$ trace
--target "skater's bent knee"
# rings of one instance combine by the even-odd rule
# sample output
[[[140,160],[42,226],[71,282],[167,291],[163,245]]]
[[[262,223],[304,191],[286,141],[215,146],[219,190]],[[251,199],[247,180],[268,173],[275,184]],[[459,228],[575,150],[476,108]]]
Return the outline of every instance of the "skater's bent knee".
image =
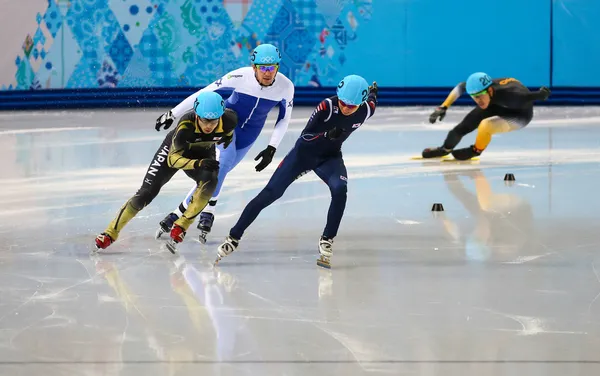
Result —
[[[347,184],[344,180],[343,182],[340,178],[340,181],[336,181],[335,183],[330,183],[329,186],[331,193],[332,196],[346,196],[347,194]]]
[[[495,133],[494,130],[494,124],[495,124],[492,120],[488,119],[484,119],[480,124],[478,128],[478,132],[482,132],[491,134]]]
[[[139,189],[130,201],[133,207],[137,210],[142,210],[146,206],[151,203],[154,198],[158,195],[158,190],[143,188]]]
[[[280,198],[283,194],[283,191],[275,189],[269,188],[268,187],[261,191],[257,197],[258,199],[260,196],[260,200],[268,205]]]

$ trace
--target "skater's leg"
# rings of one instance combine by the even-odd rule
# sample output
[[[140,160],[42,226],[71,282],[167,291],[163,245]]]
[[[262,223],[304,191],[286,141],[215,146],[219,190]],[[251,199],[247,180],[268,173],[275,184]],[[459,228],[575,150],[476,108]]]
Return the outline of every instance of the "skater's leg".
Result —
[[[247,153],[252,146],[251,144],[241,149],[237,149],[232,153],[227,153],[226,150],[237,147],[233,142],[225,151],[221,145],[218,150],[223,157],[221,159],[217,185],[214,192],[207,205],[202,211],[198,225],[198,229],[203,232],[200,236],[200,240],[203,244],[206,240],[206,234],[210,233],[214,219],[214,214],[219,194],[227,174],[237,166]]]
[[[172,213],[176,214],[177,218],[181,217],[187,208],[192,198],[192,196],[196,190],[197,186],[198,185],[193,185],[186,195],[185,199],[184,199]]]
[[[220,166],[217,185],[215,191],[200,215],[200,219],[197,228],[202,232],[199,236],[199,240],[203,245],[206,241],[206,237],[211,231],[214,221],[214,214],[219,194],[227,174],[237,166],[247,153],[252,146],[251,144],[241,148],[238,146],[240,139],[234,135],[234,139],[227,149],[226,149],[220,144],[217,149],[218,158],[220,161]],[[234,151],[229,152],[230,148]]]
[[[487,148],[494,134],[511,132],[517,130],[519,130],[526,126],[532,120],[532,111],[531,114],[527,113],[520,116],[496,116],[484,119],[479,126],[474,148],[480,153]]]
[[[444,156],[450,153],[458,144],[464,136],[474,131],[479,125],[481,121],[487,117],[494,116],[490,112],[477,107],[467,114],[463,120],[448,133],[446,139],[441,147],[427,148],[423,150],[422,154],[423,158],[435,158]]]
[[[233,140],[227,149],[224,149],[222,144],[218,146],[218,159],[220,163],[218,182],[214,193],[210,201],[217,201],[227,174],[237,166],[246,155],[253,145],[253,143],[244,147],[238,147],[239,141],[235,133]]]
[[[183,214],[174,222],[170,232],[170,238],[165,246],[170,252],[175,253],[176,249],[176,244],[183,241],[187,230],[206,205],[214,191],[217,181],[218,170],[214,169],[206,169],[201,167],[193,170],[186,170],[185,173],[197,182],[197,187],[187,208]],[[214,159],[214,152],[212,156]]]
[[[482,109],[477,107],[468,113],[462,121],[449,132],[446,138],[442,147],[448,150],[453,150],[458,144],[464,136],[472,132],[477,129],[482,120],[488,117],[493,116],[490,112]]]
[[[146,173],[140,189],[120,208],[116,216],[102,234],[108,235],[113,242],[117,240],[120,232],[130,220],[134,217],[157,196],[162,186],[168,182],[178,170],[168,167],[166,159],[169,151],[170,143],[170,139],[165,141],[157,151]],[[98,238],[96,242],[98,245]]]
[[[317,167],[314,171],[329,187],[331,194],[331,201],[328,212],[326,225],[322,235],[319,241],[319,252],[321,256],[317,261],[318,265],[326,268],[330,268],[330,261],[333,251],[333,239],[337,234],[344,212],[347,199],[347,171],[341,156],[327,160]]]
[[[267,185],[258,195],[247,204],[237,222],[231,229],[229,235],[224,242],[218,248],[217,257],[215,264],[219,262],[222,258],[232,253],[237,247],[239,242],[245,231],[253,222],[257,218],[261,211],[282,196],[285,191],[295,180],[306,172],[312,169],[312,164],[315,161],[307,160],[301,161],[298,155],[298,150],[294,147],[282,161],[272,176]]]
[[[206,205],[211,197],[217,184],[217,178],[218,172],[201,169],[188,172],[188,175],[194,178],[197,182],[197,187],[187,208],[183,214],[174,224],[180,226],[185,232],[194,221],[194,220]]]
[[[213,195],[217,197],[226,175],[237,163],[233,164],[237,158],[236,139],[236,135],[235,131],[230,145],[226,149],[221,145],[217,145],[216,158],[219,162],[219,172],[217,185],[215,193]],[[197,187],[195,184],[190,190],[183,201],[178,206],[174,212],[179,217],[181,217],[187,208]],[[216,197],[215,199],[215,205],[216,203]]]
[[[230,236],[237,240],[241,239],[244,232],[253,222],[264,208],[265,208],[281,197],[287,188],[301,175],[311,167],[305,161],[301,161],[298,156],[298,152],[295,147],[282,161],[263,190],[253,199],[246,206],[237,222],[230,231]]]
[[[342,156],[328,160],[319,166],[314,171],[329,187],[331,194],[331,201],[327,217],[327,222],[323,233],[323,237],[329,239],[333,239],[337,234],[345,209],[347,198],[347,185],[348,183],[347,172]]]
[[[491,141],[493,134],[510,132],[512,131],[521,129],[527,125],[531,120],[533,114],[532,111],[519,115],[512,114],[507,116],[503,115],[489,117],[483,120],[479,126],[475,144],[469,147],[455,150],[452,153],[455,159],[460,160],[466,160],[480,155],[487,147]]]

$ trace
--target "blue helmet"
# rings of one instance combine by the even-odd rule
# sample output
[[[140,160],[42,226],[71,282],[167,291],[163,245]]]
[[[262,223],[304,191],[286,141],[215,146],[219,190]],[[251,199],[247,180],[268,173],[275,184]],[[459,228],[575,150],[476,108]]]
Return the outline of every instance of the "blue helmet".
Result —
[[[225,103],[222,97],[218,93],[214,92],[202,92],[196,97],[194,104],[194,110],[197,115],[201,118],[208,119],[216,119],[220,118],[223,114],[225,110]]]
[[[261,44],[255,48],[251,56],[251,60],[252,64],[258,65],[263,64],[279,64],[281,60],[281,55],[277,47],[271,44]]]
[[[356,75],[350,75],[343,78],[338,85],[337,90],[337,95],[340,100],[347,104],[352,105],[359,105],[367,100],[369,91],[369,86],[367,82],[363,77]]]
[[[466,82],[466,90],[469,95],[475,94],[480,92],[490,87],[493,83],[492,78],[487,74],[482,72],[478,72],[470,75]]]

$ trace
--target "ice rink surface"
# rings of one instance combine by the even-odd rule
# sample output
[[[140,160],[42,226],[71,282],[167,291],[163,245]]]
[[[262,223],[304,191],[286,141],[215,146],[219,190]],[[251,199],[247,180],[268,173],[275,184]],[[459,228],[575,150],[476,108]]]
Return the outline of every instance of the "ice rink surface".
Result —
[[[312,172],[298,179],[280,200],[265,210],[248,230],[237,251],[212,269],[216,249],[247,203],[265,185],[280,160],[292,146],[312,109],[295,108],[292,124],[271,165],[261,173],[254,172],[254,156],[268,144],[272,120],[246,158],[228,177],[218,206],[215,225],[206,245],[199,244],[195,224],[174,257],[153,236],[159,221],[180,202],[194,182],[179,172],[158,197],[124,229],[118,241],[101,254],[90,254],[95,236],[104,230],[122,204],[140,187],[145,171],[166,132],[155,132],[154,121],[162,111],[77,111],[0,113],[0,155],[3,167],[0,177],[0,375],[356,375],[367,374],[424,375],[508,375],[551,376],[600,374],[600,108],[536,108],[534,121],[525,130],[496,136],[478,162],[411,161],[424,147],[441,145],[447,131],[466,113],[467,108],[452,108],[443,123],[432,125],[426,121],[432,108],[382,108],[345,143],[344,153],[349,175],[349,198],[329,272],[316,266],[317,248],[329,203],[329,190]],[[513,173],[517,179],[511,186],[502,181],[505,173]],[[444,213],[431,213],[432,203],[443,203]],[[461,147],[473,144],[474,133],[462,140]]]

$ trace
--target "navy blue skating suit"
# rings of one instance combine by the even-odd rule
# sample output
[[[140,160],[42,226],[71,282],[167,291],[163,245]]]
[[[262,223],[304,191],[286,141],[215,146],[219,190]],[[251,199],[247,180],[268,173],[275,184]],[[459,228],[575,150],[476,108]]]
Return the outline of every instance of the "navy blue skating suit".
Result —
[[[342,156],[341,147],[344,141],[356,130],[374,114],[377,103],[376,95],[372,92],[366,101],[362,103],[356,111],[349,115],[343,115],[338,103],[337,96],[330,97],[321,102],[314,111],[294,147],[282,161],[266,186],[254,199],[249,202],[235,225],[230,231],[230,237],[240,240],[244,232],[257,217],[262,210],[281,197],[287,188],[299,177],[312,170],[328,185],[332,198],[328,213],[327,222],[323,235],[324,238],[333,239],[337,234],[346,204],[348,179],[347,172]]]

